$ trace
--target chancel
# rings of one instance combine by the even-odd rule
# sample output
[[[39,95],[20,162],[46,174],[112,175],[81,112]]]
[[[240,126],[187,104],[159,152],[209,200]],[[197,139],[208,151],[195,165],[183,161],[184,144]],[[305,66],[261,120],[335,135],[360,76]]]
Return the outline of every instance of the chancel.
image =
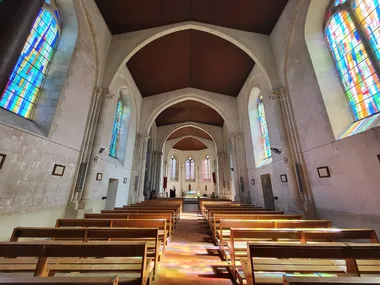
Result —
[[[0,284],[119,284],[303,284],[380,284],[379,238],[380,224],[380,2],[376,0],[197,0],[0,0]]]

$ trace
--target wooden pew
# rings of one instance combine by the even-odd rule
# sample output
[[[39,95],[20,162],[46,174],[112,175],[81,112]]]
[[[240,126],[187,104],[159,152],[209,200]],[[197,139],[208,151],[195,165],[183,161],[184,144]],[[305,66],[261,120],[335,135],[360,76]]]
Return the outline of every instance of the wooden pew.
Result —
[[[362,241],[374,243],[378,243],[379,242],[375,231],[370,229],[334,229],[330,228],[324,229],[248,229],[230,228],[230,239],[227,243],[228,253],[230,254],[232,266],[236,266],[240,260],[240,258],[246,258],[247,254],[247,242],[258,241],[281,241],[301,243],[316,242],[333,242],[343,240],[358,241]]]
[[[17,276],[19,277],[6,276],[2,276],[0,279],[0,285],[44,285],[48,284],[69,285],[118,285],[119,280],[118,276],[110,277],[52,277],[48,278],[42,277],[25,277]]]
[[[116,210],[102,210],[101,213],[109,214],[118,213],[135,213],[154,214],[171,214],[173,218],[173,221],[175,227],[178,224],[180,216],[179,211],[177,213],[176,211],[172,209],[162,210],[161,209],[159,210],[149,209],[149,210],[137,208],[122,208],[124,209]]]
[[[228,246],[228,242],[230,239],[230,228],[242,228],[253,229],[264,228],[262,229],[277,228],[277,229],[286,228],[292,229],[299,228],[331,228],[332,226],[331,221],[321,220],[221,220],[219,224],[219,231],[217,231],[218,237],[219,238],[218,242],[219,248],[222,258],[228,261],[228,255],[226,250]]]
[[[322,274],[330,274],[334,276],[362,276],[368,274],[380,274],[380,244],[325,243],[302,244],[286,243],[259,243],[249,242],[247,249],[248,257],[246,261],[242,262],[243,271],[248,285],[257,284],[282,284],[282,276],[285,274],[305,274],[319,276]]]
[[[156,276],[158,266],[158,262],[162,253],[160,247],[159,232],[158,228],[50,228],[16,227],[13,231],[10,241],[13,242],[17,242],[21,238],[30,238],[35,239],[48,238],[56,240],[60,240],[64,239],[65,241],[69,240],[71,241],[76,240],[84,242],[95,241],[140,241],[147,242],[148,257],[153,258],[154,264],[154,275]]]
[[[218,215],[233,215],[237,214],[244,215],[256,215],[254,216],[263,215],[274,215],[278,216],[280,215],[284,215],[284,211],[262,211],[258,210],[240,211],[231,211],[225,210],[221,211],[217,210],[219,211],[210,211],[209,213],[208,224],[211,230],[214,228],[215,216]],[[300,219],[300,215],[286,215],[291,219]]]
[[[28,242],[0,242],[0,257],[8,257],[5,259],[0,259],[0,272],[33,272],[35,276],[40,277],[54,276],[57,273],[81,273],[78,277],[86,276],[93,274],[106,276],[116,272],[119,277],[119,282],[121,283],[146,285],[150,280],[153,267],[153,263],[147,256],[147,244],[144,242],[114,242],[110,243],[98,242],[79,243],[77,242],[64,242],[49,241],[36,243]]]
[[[376,285],[380,284],[380,277],[305,277],[287,276],[283,276],[283,285],[342,285],[346,284],[365,285]]]
[[[87,219],[104,219],[108,220],[123,219],[156,219],[165,219],[167,224],[169,240],[171,238],[174,227],[173,222],[173,218],[172,214],[168,213],[167,214],[163,213],[159,214],[133,213],[113,213],[109,214],[95,213],[87,213],[84,218]]]
[[[253,223],[258,223],[257,219],[258,220],[271,220],[275,221],[280,220],[300,220],[300,215],[280,215],[272,214],[252,215],[254,214],[235,216],[237,215],[215,214],[213,222],[211,225],[211,232],[212,232],[215,244],[219,244],[218,237],[220,240],[221,227],[221,221],[223,220],[230,221],[231,225],[235,228],[248,228],[251,226],[245,226],[246,221],[253,221]],[[226,224],[228,222],[224,222],[222,226],[226,225],[228,231],[230,226]],[[272,227],[268,225],[267,227]],[[273,225],[276,227],[276,224]]]
[[[75,227],[87,228],[88,227],[101,227],[124,228],[158,228],[160,241],[162,242],[163,248],[163,254],[165,253],[167,242],[168,237],[169,239],[169,233],[166,224],[166,219],[153,219],[149,220],[133,219],[116,219],[112,220],[98,219],[100,220],[92,219],[57,219],[56,228]]]

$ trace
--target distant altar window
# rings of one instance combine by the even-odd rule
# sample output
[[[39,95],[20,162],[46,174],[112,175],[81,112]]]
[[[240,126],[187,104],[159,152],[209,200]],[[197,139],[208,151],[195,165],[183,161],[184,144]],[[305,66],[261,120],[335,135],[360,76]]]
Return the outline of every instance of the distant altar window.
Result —
[[[177,181],[178,179],[178,162],[177,157],[173,155],[172,157],[171,155],[171,166],[170,179],[173,180]]]
[[[203,159],[202,164],[202,178],[203,182],[210,182],[211,180],[211,167],[210,158],[211,157],[207,156]]]
[[[185,163],[186,173],[186,180],[190,180],[194,181],[195,179],[195,162],[193,158],[189,157],[186,161]]]

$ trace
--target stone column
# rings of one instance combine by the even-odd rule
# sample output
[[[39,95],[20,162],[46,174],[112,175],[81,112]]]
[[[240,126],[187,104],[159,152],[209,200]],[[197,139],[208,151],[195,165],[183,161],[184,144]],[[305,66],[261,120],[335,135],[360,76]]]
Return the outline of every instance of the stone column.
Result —
[[[34,23],[39,13],[45,2],[44,0],[4,0],[0,2],[0,23],[1,27],[0,38],[0,97],[4,91],[24,46],[31,31]]]
[[[161,187],[160,183],[162,174],[162,164],[163,154],[162,152],[158,152],[157,155],[156,173],[155,180],[155,186],[157,197],[161,190],[162,190]]]
[[[88,173],[92,162],[90,157],[95,157],[99,149],[94,147],[96,134],[98,131],[98,123],[101,111],[101,107],[105,99],[114,96],[107,90],[97,88],[93,93],[93,95],[88,116],[84,137],[82,144],[75,175],[76,177],[75,182],[72,187],[73,190],[72,199],[69,203],[64,217],[71,218],[81,217],[84,212],[92,210],[90,201],[91,197],[91,189],[86,186]]]
[[[233,178],[232,182],[235,189],[235,193],[231,193],[231,195],[235,194],[235,200],[241,202],[242,202],[242,199],[239,174],[239,167],[237,151],[236,143],[235,138],[235,134],[230,137],[231,148],[232,162],[231,168],[233,168],[232,174]]]
[[[130,186],[129,200],[129,204],[133,204],[137,202],[138,196],[138,187],[139,177],[138,175],[140,170],[139,163],[139,162],[141,151],[143,136],[140,132],[136,136],[133,159],[132,170],[132,174]]]
[[[100,137],[108,127],[107,125],[103,123],[105,118],[108,114],[107,110],[113,102],[114,95],[108,90],[99,89],[98,91],[97,98],[101,103],[97,111],[98,115],[97,117],[99,122],[96,126],[96,131],[93,140],[91,144],[92,152],[89,158],[88,167],[89,172],[93,163],[96,163],[90,158],[94,158],[99,156],[100,142]],[[84,186],[79,205],[79,209],[89,209],[91,204],[90,202],[91,198],[91,188],[88,184],[90,176],[86,175],[86,182]],[[108,155],[108,152],[105,154]]]
[[[140,202],[144,201],[144,183],[146,167],[147,152],[148,142],[150,138],[148,135],[144,135],[146,136],[143,136],[142,149],[140,164],[140,171],[139,175],[140,179],[139,178],[138,195],[138,201],[136,202]]]

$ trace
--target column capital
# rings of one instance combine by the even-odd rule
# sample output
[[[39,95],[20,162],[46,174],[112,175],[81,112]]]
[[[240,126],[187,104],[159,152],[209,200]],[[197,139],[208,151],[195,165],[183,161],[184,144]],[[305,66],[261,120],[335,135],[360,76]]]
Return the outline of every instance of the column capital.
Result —
[[[228,155],[227,154],[225,151],[221,151],[223,152],[218,152],[217,155],[218,156]]]
[[[243,132],[239,132],[237,133],[231,134],[230,139],[230,140],[241,139],[239,138],[244,138],[244,134]]]
[[[271,95],[270,94],[270,99],[275,100],[275,99],[279,99],[286,96],[287,92],[286,93],[286,88],[284,87],[282,87],[278,89],[273,89]]]
[[[95,92],[97,96],[106,100],[112,100],[115,96],[113,92],[108,89],[103,88],[99,87],[97,87],[94,92]]]
[[[150,138],[150,136],[148,135],[143,135],[144,142],[148,142]]]

